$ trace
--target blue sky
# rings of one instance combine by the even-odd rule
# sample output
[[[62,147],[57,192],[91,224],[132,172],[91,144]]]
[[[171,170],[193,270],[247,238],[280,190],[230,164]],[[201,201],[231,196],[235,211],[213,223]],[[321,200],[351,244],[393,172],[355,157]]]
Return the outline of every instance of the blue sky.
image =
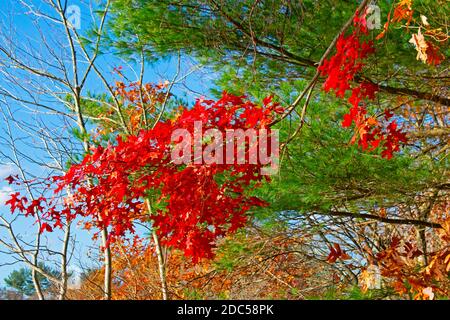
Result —
[[[34,24],[35,22],[41,29],[41,33],[54,44],[61,36],[56,29],[47,25],[43,19],[36,18],[16,0],[3,0],[0,21],[3,27],[8,26],[16,30],[15,45],[26,48],[30,51],[43,52],[42,59],[51,62],[53,58],[45,48],[39,39],[39,34]],[[189,57],[182,57],[179,78],[183,79],[180,83],[174,84],[173,93],[192,103],[196,98],[203,95],[208,96],[208,90],[212,85],[213,78],[208,70],[202,68],[192,73],[192,69],[197,63]],[[13,136],[18,139],[17,147],[25,156],[19,158],[28,174],[39,176],[43,174],[48,170],[34,164],[30,160],[42,159],[45,163],[46,156],[39,147],[38,143],[19,128],[10,122]],[[140,68],[139,64],[130,63],[112,55],[105,55],[98,59],[98,65],[102,70],[110,83],[119,78],[113,71],[114,67],[123,66],[124,74],[132,81],[137,80],[134,70],[138,72]],[[156,83],[172,80],[177,71],[178,57],[146,65],[144,81]],[[33,124],[34,118],[46,122],[48,126],[60,127],[64,126],[59,117],[41,115],[37,116],[30,110],[25,109],[23,105],[7,100],[16,120],[24,124]],[[4,157],[0,157],[0,215],[10,218],[9,210],[2,204],[14,187],[9,186],[3,179],[9,175],[17,173],[17,169],[12,165],[10,160]],[[84,260],[92,243],[90,234],[78,227],[76,233],[78,244],[78,251],[74,254],[79,256],[80,260]],[[79,5],[81,14],[81,26],[80,33],[85,32],[90,25],[91,17],[91,12],[84,1],[69,1],[68,4]],[[17,230],[26,240],[36,231],[32,221],[23,219],[16,222]],[[12,270],[22,266],[18,264],[11,266],[1,266],[4,263],[12,261],[6,254],[0,252],[0,285],[3,286],[3,280]],[[103,93],[105,89],[97,77],[92,76],[88,78],[84,92]],[[27,1],[44,12],[51,12],[41,1]],[[57,238],[62,234],[55,233],[47,237],[50,244],[57,244]],[[0,118],[0,135],[4,135],[7,129],[6,122]],[[5,78],[0,73],[0,87],[6,87],[11,88]],[[0,150],[7,155],[11,155],[8,147],[0,142]],[[63,106],[56,101],[49,103],[58,110],[64,110]],[[48,89],[57,91],[59,88],[53,88],[51,83],[47,83]],[[5,230],[0,229],[0,238],[6,236]],[[24,94],[22,90],[18,90],[17,95]],[[57,51],[61,49],[56,46],[52,50]],[[0,104],[5,102],[0,100]]]

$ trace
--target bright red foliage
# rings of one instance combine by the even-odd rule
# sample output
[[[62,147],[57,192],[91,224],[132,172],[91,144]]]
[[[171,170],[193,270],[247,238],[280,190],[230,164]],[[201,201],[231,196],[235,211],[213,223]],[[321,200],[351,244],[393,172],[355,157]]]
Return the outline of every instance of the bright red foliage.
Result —
[[[351,141],[353,144],[357,141],[363,150],[368,149],[373,150],[381,145],[383,149],[382,154],[384,158],[390,159],[395,151],[398,151],[401,142],[406,142],[406,135],[399,130],[395,121],[389,122],[385,128],[375,118],[368,116],[366,106],[363,100],[375,100],[375,93],[380,90],[377,85],[372,83],[363,81],[358,86],[354,86],[352,82],[357,74],[364,66],[364,60],[375,51],[372,41],[361,41],[361,37],[368,34],[365,17],[355,14],[354,27],[353,33],[347,36],[341,34],[336,44],[336,54],[322,64],[319,68],[321,75],[327,77],[324,83],[323,87],[326,92],[333,90],[337,97],[344,98],[347,92],[351,90],[351,94],[348,100],[352,105],[348,114],[344,115],[342,127],[350,127],[354,122],[356,128],[355,133]],[[388,121],[390,117],[384,117]]]
[[[10,206],[12,212],[18,210],[22,212],[24,212],[26,209],[26,205],[28,202],[27,198],[25,197],[21,197],[20,193],[18,192],[17,192],[10,195],[10,198],[5,204]]]
[[[212,257],[212,251],[216,239],[245,225],[248,211],[253,207],[265,206],[266,203],[246,193],[268,177],[261,174],[262,164],[196,164],[176,165],[171,158],[172,145],[172,133],[177,129],[186,129],[191,135],[194,131],[194,121],[202,121],[204,130],[214,128],[223,133],[228,129],[265,128],[273,119],[273,113],[279,111],[279,106],[268,98],[264,99],[264,106],[260,107],[242,97],[224,93],[220,101],[198,100],[192,109],[183,108],[177,117],[171,120],[157,123],[153,129],[142,130],[136,135],[118,136],[115,144],[94,147],[81,163],[73,165],[64,176],[55,178],[58,186],[55,193],[68,189],[73,196],[67,196],[62,210],[49,201],[44,217],[54,222],[54,227],[60,226],[63,218],[70,220],[78,216],[89,217],[89,223],[99,228],[110,228],[110,242],[128,232],[134,232],[134,221],[152,221],[160,238],[162,243],[182,250],[195,261],[205,257]],[[28,211],[19,195],[15,194],[8,203],[13,211],[17,208]],[[51,231],[52,227],[43,223],[41,230]],[[146,199],[151,202],[152,213],[146,205]],[[38,211],[44,211],[43,207],[36,203]]]

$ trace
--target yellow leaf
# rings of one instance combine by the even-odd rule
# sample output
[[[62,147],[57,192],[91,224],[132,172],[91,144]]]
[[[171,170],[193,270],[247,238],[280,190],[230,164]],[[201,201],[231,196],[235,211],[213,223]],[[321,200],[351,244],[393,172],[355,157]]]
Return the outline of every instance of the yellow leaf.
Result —
[[[426,16],[422,15],[420,15],[421,20],[424,26],[429,26],[428,20]]]

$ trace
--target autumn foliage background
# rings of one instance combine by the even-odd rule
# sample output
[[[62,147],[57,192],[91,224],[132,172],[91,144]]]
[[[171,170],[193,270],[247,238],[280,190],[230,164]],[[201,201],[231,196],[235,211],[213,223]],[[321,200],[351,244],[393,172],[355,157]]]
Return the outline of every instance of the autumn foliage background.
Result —
[[[15,169],[6,178],[4,205],[0,206],[0,243],[6,256],[4,266],[18,263],[23,268],[6,278],[2,298],[79,299],[449,299],[450,295],[450,209],[448,164],[449,138],[448,1],[290,1],[145,1],[118,0],[96,3],[93,22],[80,31],[70,23],[65,6],[58,1],[48,1],[45,14],[32,4],[27,7],[33,15],[61,22],[63,58],[47,44],[47,63],[40,54],[21,55],[19,49],[9,46],[12,35],[2,32],[5,45],[0,45],[2,81],[0,86],[3,139],[0,161]],[[171,157],[173,131],[182,129],[194,134],[194,121],[202,121],[205,130],[213,128],[224,134],[229,129],[279,130],[280,138],[279,171],[272,175],[261,174],[264,163],[226,164],[176,164]],[[174,78],[146,79],[146,69],[165,59],[175,70]],[[184,80],[197,71],[207,86],[207,96],[190,89]],[[75,261],[74,252],[90,243],[89,256]],[[33,235],[21,235],[19,224],[32,223]],[[99,62],[100,57],[122,62],[115,67]],[[77,242],[77,229],[89,234],[88,240]],[[33,147],[48,155],[33,160]],[[102,84],[102,89],[93,90],[89,81]],[[25,107],[34,117],[19,116]],[[46,42],[48,29],[38,29]],[[76,278],[71,269],[75,264],[80,271]],[[246,156],[255,151],[247,144]],[[31,147],[19,143],[32,140]],[[189,61],[194,67],[184,70]]]

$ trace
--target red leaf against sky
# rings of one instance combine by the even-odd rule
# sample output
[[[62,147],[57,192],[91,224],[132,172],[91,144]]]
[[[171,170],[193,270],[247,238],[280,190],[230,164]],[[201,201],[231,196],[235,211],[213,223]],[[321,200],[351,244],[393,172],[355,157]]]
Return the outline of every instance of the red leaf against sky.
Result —
[[[9,185],[13,184],[18,178],[18,175],[9,175],[9,176],[4,179],[9,183],[7,184],[11,184]]]

